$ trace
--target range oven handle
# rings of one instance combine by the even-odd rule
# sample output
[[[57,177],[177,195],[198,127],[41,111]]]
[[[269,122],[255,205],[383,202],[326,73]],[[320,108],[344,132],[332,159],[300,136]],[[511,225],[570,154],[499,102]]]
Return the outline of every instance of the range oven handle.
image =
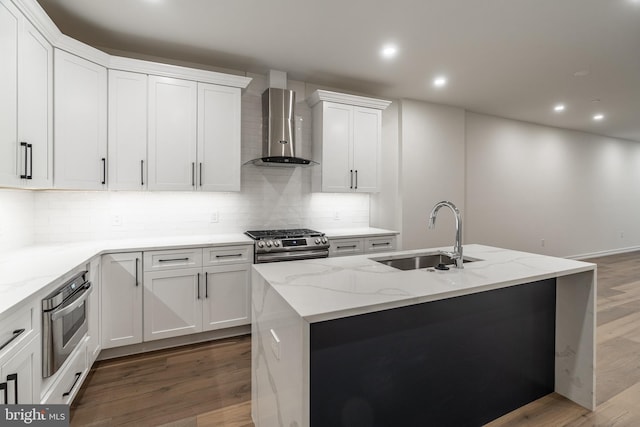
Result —
[[[310,250],[304,251],[282,252],[268,253],[270,254],[263,253],[255,255],[255,263],[261,263],[281,261],[285,261],[309,259],[326,258],[329,254],[328,248],[324,250]]]
[[[76,297],[70,302],[64,303],[61,307],[50,312],[51,321],[55,321],[63,317],[72,312],[84,304],[90,294],[91,286],[91,282],[87,282],[83,285],[84,289],[78,292]]]

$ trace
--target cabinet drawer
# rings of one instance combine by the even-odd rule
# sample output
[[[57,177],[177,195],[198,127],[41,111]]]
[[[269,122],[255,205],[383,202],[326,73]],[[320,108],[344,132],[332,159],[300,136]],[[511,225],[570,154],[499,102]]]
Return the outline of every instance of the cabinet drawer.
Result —
[[[364,254],[363,243],[363,239],[331,239],[330,242],[329,256],[342,256]]]
[[[370,253],[392,251],[396,249],[396,241],[395,236],[384,236],[380,237],[365,238],[365,243],[364,245],[366,253]]]
[[[88,371],[86,351],[86,340],[80,344],[72,356],[56,375],[55,379],[42,403],[45,404],[70,404],[80,388],[86,376]]]
[[[27,341],[30,337],[34,335],[33,322],[34,317],[33,314],[34,308],[32,303],[20,309],[16,312],[5,319],[0,319],[0,356],[7,353],[19,343]]]
[[[249,263],[253,263],[253,253],[254,245],[239,245],[237,246],[226,246],[206,248],[203,249],[203,262],[204,266],[224,265],[228,264]]]
[[[150,271],[173,270],[183,268],[197,268],[202,266],[202,249],[196,249],[169,250],[163,251],[150,251],[144,252],[144,271]]]

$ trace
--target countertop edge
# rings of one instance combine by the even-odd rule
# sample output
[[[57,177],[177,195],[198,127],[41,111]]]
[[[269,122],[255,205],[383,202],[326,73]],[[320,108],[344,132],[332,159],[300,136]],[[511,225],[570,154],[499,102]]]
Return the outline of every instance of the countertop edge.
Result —
[[[562,272],[550,273],[516,279],[508,281],[485,285],[470,289],[459,290],[443,293],[394,301],[362,307],[319,314],[301,314],[293,306],[292,309],[305,321],[309,323],[315,323],[325,321],[334,320],[347,317],[403,307],[418,304],[436,301],[484,292],[493,290],[506,288],[532,282],[542,281],[548,279],[562,277],[596,270],[596,265],[592,263],[592,266]],[[291,305],[287,300],[287,305]]]

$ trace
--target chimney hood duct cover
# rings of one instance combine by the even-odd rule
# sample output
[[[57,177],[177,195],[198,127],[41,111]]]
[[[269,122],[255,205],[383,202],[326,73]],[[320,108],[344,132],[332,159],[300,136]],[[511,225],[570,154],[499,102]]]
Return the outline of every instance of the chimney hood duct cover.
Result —
[[[284,167],[307,166],[317,164],[317,162],[296,156],[296,147],[294,118],[295,92],[291,90],[275,88],[267,88],[262,95],[262,131],[263,135],[262,152],[262,157],[246,163],[261,166],[277,166]]]

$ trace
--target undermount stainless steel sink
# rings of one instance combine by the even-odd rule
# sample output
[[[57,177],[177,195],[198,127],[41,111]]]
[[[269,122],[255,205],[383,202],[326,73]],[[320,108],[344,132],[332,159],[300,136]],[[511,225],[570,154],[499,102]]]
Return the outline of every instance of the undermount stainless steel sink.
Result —
[[[455,260],[446,254],[439,252],[431,252],[433,253],[417,254],[405,257],[393,256],[382,258],[370,258],[375,261],[401,270],[412,270],[439,266],[454,267],[455,265]],[[479,260],[473,258],[463,257],[463,262],[466,263]]]

